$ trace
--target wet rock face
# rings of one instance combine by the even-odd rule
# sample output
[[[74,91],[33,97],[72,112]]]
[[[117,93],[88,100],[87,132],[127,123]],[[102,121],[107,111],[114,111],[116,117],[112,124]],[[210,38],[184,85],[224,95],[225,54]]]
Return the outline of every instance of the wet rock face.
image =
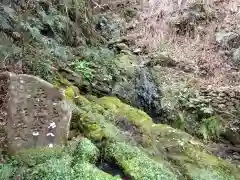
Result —
[[[160,118],[162,114],[161,101],[161,94],[160,87],[156,84],[151,72],[151,67],[144,67],[140,64],[142,59],[138,56],[135,56],[131,54],[125,54],[121,53],[110,63],[115,65],[113,66],[111,65],[112,69],[111,69],[114,73],[110,74],[111,78],[107,79],[107,73],[99,72],[91,83],[91,93],[99,97],[106,96],[113,96],[117,97],[126,103],[145,111],[147,113],[153,118],[155,123],[160,121],[154,119]],[[97,65],[98,70],[102,68],[103,70],[105,65]]]
[[[160,98],[160,94],[159,89],[155,83],[151,74],[147,69],[148,68],[142,68],[138,70],[136,70],[136,71],[132,78],[127,81],[123,82],[116,82],[112,90],[111,95],[117,96],[119,98],[131,105],[145,111],[148,114],[155,120],[156,119],[161,118],[162,108],[161,110]]]
[[[138,78],[136,84],[136,92],[137,90],[136,97],[136,106],[141,109],[148,113],[153,119],[157,124],[157,122],[161,116],[162,111],[160,103],[160,93],[158,88],[154,81],[154,80],[150,72],[147,68],[145,68],[138,71]]]
[[[161,106],[160,91],[159,87],[156,84],[149,68],[147,67],[141,67],[138,63],[142,60],[137,57],[124,55],[119,58],[119,62],[118,66],[120,67],[121,71],[120,75],[121,79],[120,79],[113,84],[111,95],[114,95],[133,106],[145,111],[149,115],[155,120],[158,121],[157,119],[161,118],[162,110]]]
[[[5,104],[5,108],[7,109],[7,115],[3,122],[3,127],[6,133],[7,150],[10,154],[27,148],[47,146],[51,147],[64,144],[67,139],[71,115],[71,111],[68,105],[63,99],[63,95],[50,84],[34,76],[26,75],[18,75],[10,73],[6,73],[1,76],[8,76],[9,81],[8,88],[8,100]]]

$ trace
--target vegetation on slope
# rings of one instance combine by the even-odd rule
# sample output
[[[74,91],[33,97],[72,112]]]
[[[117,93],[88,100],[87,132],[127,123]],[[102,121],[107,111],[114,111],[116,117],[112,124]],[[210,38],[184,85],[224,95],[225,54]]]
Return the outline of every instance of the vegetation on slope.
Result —
[[[66,97],[73,109],[73,115],[71,125],[71,130],[77,132],[77,137],[71,141],[77,141],[76,146],[50,148],[28,149],[20,152],[0,165],[0,179],[12,179],[16,178],[25,179],[101,179],[106,180],[127,178],[137,180],[148,179],[153,180],[157,179],[162,180],[188,179],[201,180],[214,179],[232,180],[240,177],[240,169],[232,164],[215,156],[206,150],[205,145],[187,133],[162,124],[155,124],[150,116],[141,110],[124,103],[119,98],[107,96],[113,92],[126,102],[134,104],[131,100],[140,94],[142,86],[134,87],[135,80],[147,69],[139,69],[138,58],[125,45],[119,55],[119,48],[113,46],[111,50],[107,48],[93,47],[104,42],[103,35],[108,41],[113,38],[117,39],[121,33],[120,24],[116,23],[111,26],[106,22],[111,20],[101,17],[90,15],[90,10],[85,1],[78,1],[50,6],[47,2],[41,1],[36,12],[28,11],[10,20],[17,24],[23,31],[23,37],[24,41],[16,42],[17,47],[13,46],[6,46],[0,50],[8,64],[22,63],[21,71],[39,76],[52,83],[57,87],[64,88]],[[202,127],[201,132],[206,139],[210,136],[218,136],[219,133],[214,119],[201,118]],[[209,111],[202,102],[192,105],[188,100],[183,103],[186,108]],[[211,13],[201,6],[200,10],[200,19],[207,20],[212,20]],[[106,161],[109,166],[115,165],[114,174],[98,165]],[[4,34],[0,34],[2,41],[12,44],[11,39]],[[124,12],[124,16],[136,16],[136,12],[129,9]],[[141,104],[147,104],[146,97],[150,99],[154,96],[148,96],[144,92],[145,98],[139,100]],[[9,19],[7,14],[0,14],[0,20]],[[102,37],[95,29],[94,25],[101,29]],[[148,84],[151,76],[143,76]],[[9,26],[11,32],[17,30]],[[149,107],[157,107],[157,99],[154,105]],[[198,20],[195,15],[193,21]],[[196,126],[200,124],[192,121]],[[194,116],[194,120],[199,119]]]

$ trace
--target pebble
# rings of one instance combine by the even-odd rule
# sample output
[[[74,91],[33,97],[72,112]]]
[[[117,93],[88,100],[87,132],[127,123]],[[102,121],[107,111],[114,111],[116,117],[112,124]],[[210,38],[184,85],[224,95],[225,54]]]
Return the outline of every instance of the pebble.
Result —
[[[12,35],[13,39],[17,41],[19,41],[21,38],[21,34],[18,32],[13,32]]]
[[[224,104],[218,104],[218,107],[222,109],[226,107],[226,105]]]
[[[139,48],[137,48],[132,51],[136,54],[137,54],[143,51]]]
[[[225,97],[226,95],[226,94],[222,92],[220,93],[219,94],[220,97]]]
[[[51,148],[53,147],[53,144],[51,143],[47,146]]]
[[[230,106],[234,106],[234,103],[230,101],[229,101],[225,103],[227,104],[225,105]]]
[[[120,43],[116,44],[116,47],[120,49],[121,50],[128,50],[129,49],[128,45],[127,45],[124,43]]]
[[[235,93],[233,92],[229,92],[231,93],[228,93],[231,98],[234,98],[235,97]]]
[[[233,155],[233,157],[232,155],[233,159],[238,160],[240,160],[240,155]]]

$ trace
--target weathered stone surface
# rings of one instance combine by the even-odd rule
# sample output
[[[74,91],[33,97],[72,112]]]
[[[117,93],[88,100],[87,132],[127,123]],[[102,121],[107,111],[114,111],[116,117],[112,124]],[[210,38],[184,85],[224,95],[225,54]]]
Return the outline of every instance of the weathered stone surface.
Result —
[[[178,63],[172,58],[168,52],[157,52],[159,53],[155,53],[149,54],[150,60],[143,64],[146,66],[150,66],[152,67],[157,65],[169,67],[175,67]]]
[[[233,53],[233,61],[236,65],[240,65],[240,48],[236,49]]]
[[[213,9],[207,6],[203,3],[200,3],[196,1],[192,3],[187,7],[182,10],[177,11],[173,13],[171,18],[170,19],[170,23],[172,27],[174,27],[179,34],[184,34],[188,32],[193,32],[196,27],[200,30],[201,28],[201,26],[197,27],[196,25],[200,25],[206,23],[215,17],[215,14]]]
[[[124,43],[120,43],[116,44],[116,47],[120,49],[121,50],[128,50],[130,48]]]
[[[3,121],[4,125],[4,129],[6,133],[7,151],[11,154],[23,149],[36,147],[60,145],[64,144],[67,139],[69,129],[69,125],[71,117],[71,111],[69,106],[64,99],[64,95],[57,89],[47,82],[37,77],[23,74],[18,75],[11,73],[5,73],[0,75],[3,77],[8,77],[9,84],[8,85],[8,101],[6,101],[5,107],[7,110],[7,116]]]
[[[220,87],[217,89],[213,89],[209,88],[207,93],[205,90],[200,92],[205,98],[209,98],[209,96],[212,100],[211,102],[214,107],[219,107],[220,109],[225,108],[225,112],[227,113],[232,112],[234,106],[237,107],[240,102],[238,97],[239,91],[240,93],[240,88],[239,86],[235,86],[231,87],[225,86],[227,87]]]
[[[200,93],[203,94],[205,98],[210,96],[213,100],[210,103],[213,108],[215,112],[224,118],[223,125],[226,130],[226,132],[222,135],[233,144],[240,144],[240,140],[239,121],[239,112],[238,114],[240,101],[238,95],[240,91],[240,87],[238,86],[226,86],[224,87],[214,88],[210,88],[208,89],[208,93],[205,93],[206,91]]]
[[[223,48],[238,48],[240,44],[239,45],[240,34],[236,32],[219,32],[217,33],[216,34],[216,42]]]

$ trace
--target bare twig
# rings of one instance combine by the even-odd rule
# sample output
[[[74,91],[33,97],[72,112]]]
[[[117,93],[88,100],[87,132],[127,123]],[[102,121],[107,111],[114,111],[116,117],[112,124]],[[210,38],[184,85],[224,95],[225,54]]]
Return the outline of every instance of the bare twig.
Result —
[[[94,5],[95,5],[94,9],[98,8],[103,9],[105,9],[103,8],[108,6],[108,4],[102,4],[104,5],[99,4],[96,2],[97,1],[91,0]]]

